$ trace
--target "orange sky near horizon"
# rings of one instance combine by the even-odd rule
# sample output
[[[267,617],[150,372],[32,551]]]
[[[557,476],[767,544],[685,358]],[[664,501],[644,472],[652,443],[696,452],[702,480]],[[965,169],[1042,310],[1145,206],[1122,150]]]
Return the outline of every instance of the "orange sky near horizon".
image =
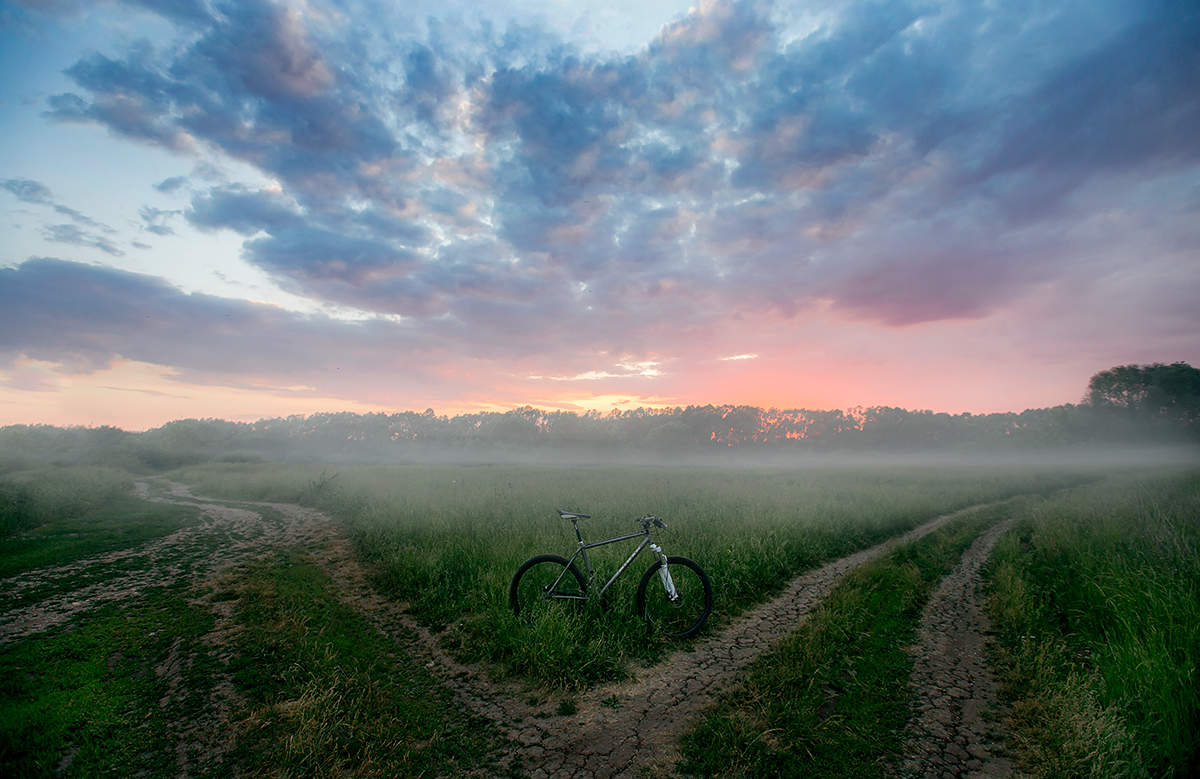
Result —
[[[11,387],[12,371],[0,373],[0,383],[10,384],[0,390],[0,424],[48,424],[58,426],[113,426],[132,431],[150,429],[180,418],[217,418],[236,421],[330,412],[377,413],[421,411],[430,406],[440,415],[506,410],[528,405],[549,410],[581,412],[643,407],[654,408],[695,405],[749,405],[763,408],[824,410],[883,405],[952,413],[983,413],[1015,411],[1077,401],[1083,394],[1086,377],[1071,392],[1054,394],[1062,377],[1042,377],[1042,381],[1028,384],[1022,397],[1048,400],[1011,404],[1004,401],[1019,399],[1006,390],[987,391],[998,377],[979,372],[957,376],[951,384],[940,378],[882,382],[863,366],[843,368],[841,373],[794,371],[790,376],[781,374],[776,368],[748,359],[707,372],[704,385],[666,376],[660,386],[649,384],[647,393],[635,394],[618,389],[585,391],[573,386],[548,394],[545,384],[530,383],[524,396],[431,400],[423,404],[396,404],[330,396],[307,387],[231,386],[188,383],[161,366],[125,361],[91,374],[60,375],[46,366],[24,360],[19,369],[27,389]],[[981,401],[969,406],[955,400],[973,396]],[[42,379],[39,385],[29,381],[34,373]]]

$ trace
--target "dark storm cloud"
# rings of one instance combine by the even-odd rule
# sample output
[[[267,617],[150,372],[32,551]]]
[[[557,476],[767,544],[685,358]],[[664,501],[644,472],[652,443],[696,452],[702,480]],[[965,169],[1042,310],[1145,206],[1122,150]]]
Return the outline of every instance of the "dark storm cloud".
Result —
[[[66,71],[78,89],[49,99],[48,116],[100,123],[114,133],[177,150],[213,148],[259,168],[281,191],[221,186],[194,196],[185,218],[201,229],[230,229],[246,237],[243,255],[291,291],[349,306],[427,319],[429,327],[494,327],[507,315],[514,329],[541,322],[530,310],[544,300],[586,302],[588,316],[568,306],[564,327],[588,328],[591,316],[621,316],[640,307],[647,315],[610,333],[610,348],[642,338],[665,321],[693,324],[766,309],[789,317],[822,300],[846,316],[895,325],[986,315],[1047,283],[1086,286],[1101,272],[1082,259],[1104,252],[1107,240],[1068,228],[1098,212],[1148,209],[1175,170],[1200,164],[1200,14],[1193,3],[1115,2],[1005,5],[855,2],[828,9],[817,22],[794,28],[784,3],[714,1],[671,23],[642,50],[627,56],[583,55],[538,29],[451,28],[447,25],[351,27],[346,20],[316,22],[274,4],[141,3],[188,30],[172,48],[137,45],[118,56],[88,55]],[[1152,235],[1194,245],[1189,209],[1159,220]],[[1143,203],[1129,203],[1120,176],[1141,180]],[[170,192],[184,183],[170,178],[158,187]]]

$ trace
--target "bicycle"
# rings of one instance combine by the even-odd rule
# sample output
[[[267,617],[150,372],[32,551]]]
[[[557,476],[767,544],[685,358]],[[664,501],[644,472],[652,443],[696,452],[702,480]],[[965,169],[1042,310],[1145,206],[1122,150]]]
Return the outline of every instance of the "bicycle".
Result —
[[[569,559],[555,554],[542,554],[529,558],[519,567],[510,584],[509,601],[515,617],[533,619],[556,606],[555,602],[566,602],[577,610],[589,599],[595,574],[586,551],[601,546],[641,538],[641,542],[599,591],[597,598],[603,599],[605,593],[645,548],[649,547],[658,558],[643,575],[638,585],[635,598],[635,609],[651,629],[672,637],[684,637],[694,634],[701,628],[711,612],[713,599],[710,581],[701,566],[686,557],[666,555],[652,539],[652,528],[666,528],[666,523],[658,517],[649,515],[638,518],[642,531],[588,543],[584,541],[578,526],[578,519],[588,519],[591,515],[557,509],[559,516],[571,522],[577,537],[578,547]],[[589,573],[586,579],[574,563],[581,557]],[[651,579],[657,579],[660,586],[650,586]]]

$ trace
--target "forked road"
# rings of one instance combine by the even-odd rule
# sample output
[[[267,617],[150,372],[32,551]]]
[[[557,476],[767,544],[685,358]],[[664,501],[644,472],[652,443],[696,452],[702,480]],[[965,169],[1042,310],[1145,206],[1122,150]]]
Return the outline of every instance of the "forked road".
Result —
[[[437,673],[463,707],[493,722],[511,743],[500,763],[521,766],[521,773],[536,777],[607,777],[633,775],[643,770],[670,775],[679,758],[678,739],[696,718],[749,662],[793,631],[845,573],[902,545],[927,535],[953,519],[985,506],[975,506],[935,518],[893,539],[826,564],[794,579],[782,593],[685,650],[675,652],[653,667],[635,671],[635,678],[593,689],[578,700],[575,714],[553,715],[526,702],[528,693],[517,685],[490,682],[482,668],[463,665],[440,649],[437,638],[414,621],[401,605],[380,597],[370,586],[347,541],[330,518],[310,508],[288,504],[236,502],[237,508],[190,495],[181,485],[172,485],[171,497],[155,498],[165,502],[199,502],[206,521],[132,553],[156,558],[168,551],[199,550],[202,536],[220,535],[229,543],[218,551],[209,549],[190,565],[158,570],[152,578],[140,571],[0,615],[0,645],[68,620],[82,607],[127,597],[181,575],[206,578],[274,547],[303,545],[332,578],[337,596]],[[76,574],[89,563],[111,562],[111,556],[32,573],[27,584]],[[927,727],[911,744],[925,750],[934,736]],[[986,551],[974,548],[964,558],[986,557]],[[271,509],[265,517],[254,510],[255,505]],[[984,534],[993,544],[999,528]],[[953,726],[965,727],[961,716]],[[942,741],[960,741],[952,734]]]
[[[394,606],[371,591],[345,543],[330,548],[327,570],[339,581],[338,590],[372,620],[376,627],[428,658],[427,666],[436,670],[464,707],[494,722],[514,744],[503,762],[520,764],[523,774],[535,777],[606,777],[636,775],[641,769],[670,776],[679,758],[678,739],[706,705],[710,705],[741,669],[792,631],[848,571],[911,541],[924,537],[957,517],[997,503],[974,506],[933,519],[893,539],[829,563],[794,579],[783,593],[743,615],[719,632],[699,641],[692,649],[678,651],[651,668],[638,670],[634,679],[593,689],[579,701],[574,715],[551,715],[526,703],[520,687],[489,682],[481,668],[462,665],[439,649],[436,638]]]

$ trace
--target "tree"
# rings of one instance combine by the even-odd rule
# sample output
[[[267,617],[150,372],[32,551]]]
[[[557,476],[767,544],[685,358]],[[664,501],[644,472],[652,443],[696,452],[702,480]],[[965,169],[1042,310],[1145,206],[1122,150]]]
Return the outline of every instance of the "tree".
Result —
[[[1118,366],[1091,376],[1085,402],[1099,409],[1123,409],[1136,416],[1144,415],[1157,417],[1186,426],[1200,425],[1200,370],[1181,361],[1173,364],[1128,365]]]

